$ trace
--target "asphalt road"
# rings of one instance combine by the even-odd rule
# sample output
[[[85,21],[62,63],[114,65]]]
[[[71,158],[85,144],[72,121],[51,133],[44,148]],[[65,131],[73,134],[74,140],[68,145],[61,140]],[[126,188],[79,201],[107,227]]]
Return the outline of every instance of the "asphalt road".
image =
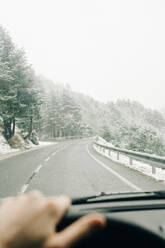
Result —
[[[149,177],[129,168],[111,161],[111,160],[97,153],[91,146],[91,140],[87,139],[83,139],[79,140],[72,140],[64,141],[48,146],[42,147],[42,148],[1,160],[0,161],[0,197],[14,196],[20,193],[28,192],[34,189],[39,189],[46,195],[50,196],[62,194],[66,194],[72,197],[84,196],[98,193],[103,191],[108,192],[136,191],[145,190],[161,190],[165,189],[165,184]]]

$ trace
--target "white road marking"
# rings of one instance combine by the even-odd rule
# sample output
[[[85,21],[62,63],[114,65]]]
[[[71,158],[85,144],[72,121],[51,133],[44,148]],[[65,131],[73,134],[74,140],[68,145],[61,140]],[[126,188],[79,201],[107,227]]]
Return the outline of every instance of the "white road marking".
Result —
[[[54,155],[68,147],[70,145],[67,145],[61,148],[55,152],[53,152],[55,153],[51,155]]]
[[[25,193],[26,190],[28,186],[28,184],[24,184],[22,188],[21,189],[20,193]]]
[[[142,189],[138,187],[134,184],[132,183],[128,180],[122,176],[112,169],[110,168],[101,161],[99,160],[95,157],[89,152],[88,146],[87,144],[87,149],[86,147],[88,153],[91,158],[92,158],[99,164],[106,169],[111,173],[113,174],[126,184],[131,187],[138,191],[142,191]]]
[[[42,165],[39,165],[35,171],[33,172],[38,173],[39,171],[42,167]]]
[[[29,183],[25,184],[24,184],[21,189],[20,192],[16,193],[19,195],[19,194],[23,194],[27,189],[29,185]],[[35,169],[37,170],[33,170],[35,171],[31,174],[34,175],[32,174],[37,174],[42,167],[42,165],[40,165]],[[67,145],[63,147],[52,154],[53,155],[54,155],[59,152],[63,150],[68,146],[70,145]],[[51,158],[49,157],[45,159],[46,162]]]
[[[53,156],[57,154],[59,152],[65,149],[65,148],[69,145],[65,146],[57,150],[51,154]]]
[[[49,157],[45,159],[46,162],[51,158]]]
[[[20,194],[26,193],[25,192],[27,189],[29,185],[29,183],[25,184],[24,184],[21,189],[20,192],[16,193],[19,195]],[[32,173],[35,174],[37,174],[42,167],[42,165],[39,165],[35,171]],[[35,176],[36,175],[34,175],[34,176]]]

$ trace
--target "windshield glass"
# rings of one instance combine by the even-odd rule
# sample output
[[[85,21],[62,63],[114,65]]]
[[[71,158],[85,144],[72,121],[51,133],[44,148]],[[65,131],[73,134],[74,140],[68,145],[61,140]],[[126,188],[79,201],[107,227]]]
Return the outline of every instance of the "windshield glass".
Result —
[[[165,85],[165,35],[164,31],[165,17],[165,1],[142,0],[136,1],[128,0],[124,1],[120,0],[113,1],[105,0],[34,0],[18,0],[12,1],[2,0],[0,11],[0,197],[4,197],[29,192],[34,189],[40,190],[47,195],[53,195],[66,194],[72,197],[79,197],[96,194],[100,192],[124,192],[165,190],[165,103],[164,99]]]

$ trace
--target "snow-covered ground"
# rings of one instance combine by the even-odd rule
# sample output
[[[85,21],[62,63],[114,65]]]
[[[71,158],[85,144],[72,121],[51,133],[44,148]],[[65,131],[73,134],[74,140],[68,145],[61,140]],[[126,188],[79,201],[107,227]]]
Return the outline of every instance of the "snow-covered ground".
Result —
[[[100,143],[98,144],[105,145],[110,147],[114,147],[114,145],[112,143],[108,142],[101,137],[97,137],[98,141],[96,141]]]
[[[53,143],[51,142],[47,142],[39,141],[39,145],[34,145],[30,140],[28,145],[26,145],[26,149],[29,149],[35,147],[40,147],[50,145]],[[53,144],[55,143],[54,141]]]
[[[3,154],[5,154],[19,151],[19,149],[14,149],[10,147],[10,146],[2,135],[0,135],[0,155]]]
[[[11,147],[2,135],[0,135],[0,155],[9,154],[9,153],[18,152],[24,149],[21,148],[19,149],[17,148],[18,149],[11,148]],[[25,148],[25,150],[28,149],[34,148],[41,147],[45,146],[50,145],[53,143],[51,142],[43,142],[39,141],[39,145],[35,145],[31,142],[29,140],[29,144],[25,146],[24,150]]]
[[[52,143],[52,142],[47,142],[39,141],[39,146],[42,146],[51,145]],[[54,145],[56,143],[58,142],[53,142]]]
[[[97,145],[93,145],[94,149],[101,154],[107,157],[116,162],[119,162],[125,166],[129,167],[130,168],[145,174],[149,176],[154,178],[159,181],[164,181],[165,183],[165,170],[164,170],[160,168],[156,168],[156,172],[154,175],[152,172],[152,166],[146,163],[134,160],[133,158],[132,163],[132,165],[130,165],[129,161],[129,157],[125,155],[121,154],[119,156],[119,160],[117,160],[117,153],[113,151],[111,151],[110,156],[107,150],[104,153],[98,149],[99,148],[95,146]],[[105,145],[104,141],[105,140],[100,137],[99,138],[99,144]],[[105,141],[107,146],[108,142]],[[110,142],[109,145],[110,146],[112,146]]]

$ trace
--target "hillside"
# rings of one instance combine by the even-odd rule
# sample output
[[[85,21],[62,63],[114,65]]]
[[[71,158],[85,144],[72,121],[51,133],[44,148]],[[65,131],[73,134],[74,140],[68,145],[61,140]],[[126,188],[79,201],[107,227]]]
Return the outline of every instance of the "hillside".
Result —
[[[56,84],[46,79],[41,77],[38,85],[42,91],[45,101],[46,107],[42,111],[42,118],[45,123],[41,133],[45,133],[49,137],[76,135],[99,135],[103,137],[108,141],[110,141],[116,146],[128,149],[161,155],[165,154],[164,136],[165,132],[165,118],[160,111],[146,108],[141,104],[137,102],[128,100],[119,100],[116,102],[109,102],[106,104],[99,102],[88,96],[72,91],[68,85]],[[46,118],[44,117],[46,112]],[[45,120],[47,120],[47,125],[45,121]]]

